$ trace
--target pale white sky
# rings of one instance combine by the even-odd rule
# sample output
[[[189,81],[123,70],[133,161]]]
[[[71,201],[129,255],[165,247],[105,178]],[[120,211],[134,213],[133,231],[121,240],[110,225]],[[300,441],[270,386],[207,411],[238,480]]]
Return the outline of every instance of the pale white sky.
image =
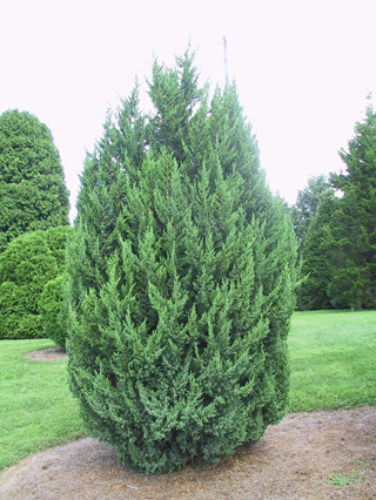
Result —
[[[224,77],[223,36],[227,37],[229,77],[237,82],[240,101],[257,137],[262,166],[266,171],[269,185],[290,203],[295,201],[297,190],[305,188],[308,177],[341,169],[342,163],[337,152],[353,135],[355,123],[363,117],[368,92],[376,90],[376,29],[376,0],[193,0],[182,2],[178,0],[0,0],[0,113],[13,108],[32,113],[50,128],[62,159],[67,187],[71,193],[70,202],[74,206],[86,151],[92,151],[96,140],[100,138],[107,108],[116,108],[122,97],[127,97],[137,75],[141,82],[150,74],[153,55],[170,65],[176,56],[183,53],[189,41],[197,51],[196,62],[203,81],[223,85]]]

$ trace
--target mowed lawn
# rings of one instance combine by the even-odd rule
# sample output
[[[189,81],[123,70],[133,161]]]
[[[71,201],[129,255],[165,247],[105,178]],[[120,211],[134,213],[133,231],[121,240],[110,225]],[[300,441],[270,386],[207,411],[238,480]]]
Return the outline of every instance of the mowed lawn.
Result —
[[[289,411],[307,411],[319,409],[347,408],[368,404],[376,405],[376,311],[348,312],[317,311],[313,312],[296,312],[293,317],[289,340],[291,375]],[[67,380],[66,361],[37,362],[24,358],[24,353],[53,346],[52,342],[47,339],[34,340],[0,340],[0,469],[10,465],[32,453],[75,438],[83,434],[84,429],[79,416],[78,404],[69,391]]]
[[[78,404],[71,394],[67,382],[67,361],[51,361],[39,362],[24,358],[24,354],[28,352],[54,346],[53,342],[48,339],[39,339],[35,340],[0,340],[0,470],[32,453],[77,437],[83,433],[83,428],[79,414]]]
[[[363,311],[359,312],[343,311],[312,311],[308,312],[294,312],[289,339],[291,375],[290,382],[290,400],[289,411],[307,411],[320,409],[349,408],[368,404],[376,406],[376,311]]]

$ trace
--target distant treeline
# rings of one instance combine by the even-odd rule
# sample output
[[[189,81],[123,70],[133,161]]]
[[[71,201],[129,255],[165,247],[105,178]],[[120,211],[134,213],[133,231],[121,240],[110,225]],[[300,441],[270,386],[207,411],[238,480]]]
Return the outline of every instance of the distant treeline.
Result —
[[[376,115],[371,106],[367,109],[365,120],[357,124],[354,137],[349,143],[347,151],[341,149],[340,153],[345,165],[345,170],[339,174],[331,174],[327,180],[322,176],[310,179],[306,188],[299,192],[296,205],[291,208],[302,261],[302,270],[303,282],[298,290],[297,305],[298,309],[326,309],[330,308],[345,309],[376,309]]]

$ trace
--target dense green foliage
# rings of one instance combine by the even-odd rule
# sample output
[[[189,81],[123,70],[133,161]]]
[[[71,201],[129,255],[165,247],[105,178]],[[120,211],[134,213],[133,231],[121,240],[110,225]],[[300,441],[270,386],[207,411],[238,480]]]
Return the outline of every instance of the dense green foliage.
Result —
[[[318,212],[322,197],[326,193],[332,191],[328,182],[323,175],[317,177],[313,177],[308,180],[308,186],[304,189],[298,192],[296,204],[292,208],[292,214],[294,225],[296,235],[299,243],[302,244],[305,239],[309,226],[316,216]]]
[[[68,248],[68,273],[69,327],[68,342],[70,385],[80,401],[82,413],[90,433],[113,444],[122,463],[146,472],[162,472],[180,468],[186,463],[211,463],[231,454],[240,445],[258,440],[268,424],[277,422],[285,413],[288,395],[287,333],[294,305],[296,243],[289,215],[281,200],[273,198],[266,187],[259,165],[257,148],[243,117],[234,86],[228,84],[223,93],[217,89],[209,107],[206,89],[198,89],[195,69],[188,55],[177,60],[177,67],[171,70],[154,63],[150,92],[155,111],[149,118],[138,112],[136,91],[124,103],[115,122],[106,124],[104,137],[85,165],[73,241]]]
[[[69,226],[60,226],[43,231],[41,230],[23,234],[10,242],[5,251],[0,254],[0,338],[33,338],[46,337],[48,333],[44,330],[39,307],[39,302],[45,285],[64,271],[65,261],[65,251],[67,232],[71,230]]]
[[[332,228],[333,218],[338,201],[332,192],[329,191],[322,195],[317,213],[312,219],[300,248],[303,261],[302,264],[302,275],[304,278],[302,283],[298,290],[297,299],[297,305],[298,309],[307,309],[309,310],[326,309],[334,307],[330,300],[328,289],[334,275],[333,250],[335,246],[335,242],[332,233]]]
[[[288,341],[291,371],[290,384],[289,411],[307,411],[340,408],[350,408],[360,405],[376,405],[376,366],[374,358],[376,340],[375,335],[376,311],[349,312],[335,311],[306,311],[293,313]],[[84,432],[79,415],[78,406],[68,390],[65,361],[49,362],[36,362],[23,358],[26,352],[53,346],[52,342],[46,339],[12,341],[4,340],[0,342],[0,393],[2,398],[0,408],[0,469],[9,466],[33,452],[74,439]]]
[[[45,125],[39,122],[37,118],[25,112],[20,112],[14,110],[3,113],[0,118],[0,253],[4,250],[9,241],[26,232],[68,224],[68,193],[64,183],[63,172],[59,155],[57,150],[53,143],[51,133]]]
[[[342,150],[340,154],[346,165],[346,171],[340,174],[332,174],[330,179],[332,188],[322,192],[317,212],[306,229],[302,245],[303,273],[308,277],[298,294],[298,306],[302,308],[317,309],[329,307],[358,309],[367,308],[376,308],[376,116],[371,106],[367,111],[364,122],[356,125],[355,136],[349,143],[348,152]],[[341,192],[343,196],[336,198],[334,195],[334,190]],[[299,213],[298,205],[294,210]]]
[[[346,165],[346,172],[339,175],[332,175],[331,180],[335,188],[343,191],[343,197],[339,200],[338,209],[333,225],[333,233],[336,243],[335,251],[333,258],[336,270],[329,288],[329,293],[331,300],[355,309],[370,308],[376,308],[376,114],[370,106],[367,110],[365,121],[357,124],[354,137],[349,143],[348,151],[342,151],[341,156]]]
[[[63,325],[61,314],[62,304],[62,293],[63,275],[59,275],[59,276],[45,284],[39,302],[39,310],[44,331],[47,337],[51,338],[58,346],[65,348],[66,340],[66,330]]]

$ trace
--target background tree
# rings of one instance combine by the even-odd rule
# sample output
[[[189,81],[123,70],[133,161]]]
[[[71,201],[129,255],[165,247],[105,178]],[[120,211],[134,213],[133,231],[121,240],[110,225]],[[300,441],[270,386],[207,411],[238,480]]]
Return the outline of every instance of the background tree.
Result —
[[[27,113],[14,110],[3,113],[0,118],[0,252],[6,248],[7,243],[22,233],[39,229],[45,229],[55,226],[68,224],[68,192],[65,186],[62,167],[58,152],[53,143],[51,133],[45,125],[39,122],[37,118]]]
[[[297,234],[302,241],[300,246],[303,263],[302,270],[306,280],[299,289],[297,303],[299,308],[317,309],[329,307],[359,309],[376,307],[376,116],[371,106],[367,109],[364,122],[356,125],[355,136],[349,143],[348,151],[341,150],[340,154],[346,165],[346,171],[339,174],[330,174],[330,186],[319,177],[298,195],[298,203],[293,209]],[[338,198],[334,195],[335,191],[340,191],[343,195]]]
[[[293,206],[291,211],[293,219],[295,231],[300,245],[300,249],[304,241],[309,226],[318,213],[321,200],[324,194],[330,191],[333,191],[327,179],[323,176],[316,177],[309,178],[307,187],[302,190],[298,191],[297,200],[296,204]]]
[[[376,115],[371,105],[367,110],[364,122],[356,124],[355,136],[349,143],[348,152],[342,150],[340,154],[346,165],[346,172],[339,174],[333,174],[330,179],[334,187],[342,191],[343,196],[339,201],[339,205],[334,226],[334,235],[336,242],[335,253],[333,257],[336,270],[330,290],[331,301],[356,309],[376,307]]]
[[[333,235],[333,230],[334,216],[336,211],[338,200],[335,196],[333,190],[328,190],[321,195],[318,209],[305,232],[303,240],[300,247],[302,259],[302,273],[303,281],[297,292],[297,308],[310,310],[315,309],[327,309],[336,306],[332,302],[329,293],[329,287],[333,279],[335,271],[333,260],[335,245],[335,241]]]
[[[264,176],[259,167],[257,146],[243,117],[234,85],[227,85],[224,91],[217,90],[209,106],[206,89],[199,89],[191,57],[187,53],[172,70],[155,63],[149,89],[155,111],[148,119],[138,111],[137,90],[124,102],[117,119],[106,123],[103,139],[85,164],[73,239],[68,248],[68,282],[67,287],[69,374],[72,391],[79,398],[81,411],[90,433],[114,445],[121,463],[148,472],[161,472],[180,468],[187,462],[210,463],[232,454],[239,445],[258,440],[268,424],[277,422],[287,409],[288,373],[286,339],[294,304],[296,243],[290,219],[282,202],[272,197],[265,185]]]

